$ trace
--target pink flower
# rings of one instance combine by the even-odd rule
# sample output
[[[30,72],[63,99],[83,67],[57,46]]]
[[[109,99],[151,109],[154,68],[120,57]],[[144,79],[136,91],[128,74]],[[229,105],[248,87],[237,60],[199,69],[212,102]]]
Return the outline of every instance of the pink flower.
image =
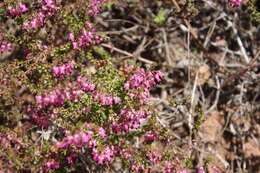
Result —
[[[105,131],[101,126],[98,130],[98,134],[102,137],[104,137],[102,138],[106,137],[106,132]]]
[[[59,77],[57,76],[61,76],[72,72],[75,64],[77,64],[73,61],[72,61],[68,63],[58,67],[59,66],[55,66],[52,68],[52,72],[55,76]]]
[[[97,146],[97,144],[96,140],[93,139],[89,141],[88,146],[93,148]]]
[[[43,45],[42,48],[43,50],[47,50],[48,48],[48,46],[47,45]]]
[[[21,14],[19,10],[13,9],[9,7],[8,9],[8,13],[12,16],[17,16]]]
[[[100,105],[106,105],[106,99],[103,95],[100,100]]]
[[[234,6],[238,7],[241,6],[242,0],[229,0],[229,3]]]
[[[10,43],[1,43],[1,40],[0,42],[0,52],[9,51],[12,49],[12,44]]]
[[[202,167],[198,168],[198,169],[197,173],[205,173],[204,169],[205,168]]]
[[[106,96],[106,105],[112,105],[112,100],[113,102],[112,98],[108,96],[107,98]]]
[[[148,155],[148,156],[150,163],[154,164],[161,160],[161,156],[157,153],[153,152],[150,152]]]
[[[113,98],[115,104],[119,104],[119,97],[115,96]]]
[[[64,66],[60,66],[59,69],[59,73],[60,75],[64,75],[65,73],[65,66],[63,65]]]
[[[144,165],[140,164],[134,164],[131,166],[131,170],[136,172],[137,173],[140,171],[138,170],[143,171],[144,171]]]
[[[7,149],[10,143],[9,140],[5,139],[7,138],[2,138],[1,141],[2,147],[5,149]]]
[[[35,96],[36,102],[38,104],[42,104],[43,100],[42,96]]]
[[[73,141],[76,146],[80,146],[82,141],[81,140],[81,136],[79,134],[75,134],[73,138]]]
[[[123,158],[127,159],[127,161],[130,157],[131,159],[131,154],[127,153],[128,152],[123,152],[122,154]]]
[[[22,13],[25,12],[29,11],[28,10],[28,9],[24,4],[20,2],[19,4],[18,2],[18,5]]]
[[[164,167],[165,173],[171,173],[171,170],[172,166],[169,161],[165,161],[164,163]]]
[[[25,22],[23,24],[23,29],[25,30],[29,28],[29,23]]]
[[[176,173],[189,173],[187,169],[180,169],[182,170],[177,170]]]
[[[8,134],[7,137],[7,138],[10,142],[13,138],[13,135]]]
[[[74,142],[74,138],[71,136],[67,136],[67,142],[68,144],[72,144]]]
[[[72,164],[73,162],[73,158],[69,156],[65,159],[67,159],[68,164]]]
[[[93,160],[97,161],[100,164],[104,164],[105,161],[111,161],[112,159],[113,154],[114,156],[114,147],[112,146],[106,146],[104,150],[105,151],[99,151],[95,148],[92,149]]]
[[[56,145],[58,148],[62,148],[66,147],[68,143],[64,142],[57,142]]]
[[[82,132],[80,133],[81,137],[82,143],[85,143],[89,142],[89,141],[91,138],[93,134],[93,131],[91,134],[89,130],[88,134]]]
[[[50,104],[50,98],[49,97],[45,97],[44,99],[43,97],[43,103],[46,107],[47,106]]]
[[[51,160],[46,163],[45,164],[46,167],[50,169],[58,169],[59,167],[59,162],[53,161],[55,160]]]
[[[124,90],[127,90],[125,91],[129,90],[130,86],[130,84],[129,83],[125,83],[124,86]]]
[[[65,70],[67,73],[72,72],[73,69],[75,64],[76,64],[75,61],[73,61],[69,62],[67,65],[66,63]]]
[[[70,33],[68,36],[68,40],[70,41],[74,41],[75,39],[75,38],[74,34]]]
[[[36,27],[37,21],[37,19],[33,19],[30,23],[31,30],[32,29],[36,29],[37,25]]]
[[[155,74],[155,78],[157,81],[158,82],[162,81],[161,80],[164,76],[164,74],[159,71]]]
[[[214,172],[216,173],[220,173],[221,171],[221,169],[214,165],[211,167]]]
[[[77,42],[73,42],[72,45],[72,47],[74,50],[79,48],[78,43]]]
[[[144,137],[145,142],[150,142],[154,140],[156,137],[157,139],[157,134],[153,132],[149,134],[148,134],[145,136]]]
[[[73,163],[73,159],[78,157],[78,154],[74,152],[75,153],[69,154],[71,155],[67,157],[67,161],[70,165],[71,164]]]
[[[53,74],[57,76],[61,73],[59,73],[59,70],[60,72],[59,67],[53,67],[52,70]]]

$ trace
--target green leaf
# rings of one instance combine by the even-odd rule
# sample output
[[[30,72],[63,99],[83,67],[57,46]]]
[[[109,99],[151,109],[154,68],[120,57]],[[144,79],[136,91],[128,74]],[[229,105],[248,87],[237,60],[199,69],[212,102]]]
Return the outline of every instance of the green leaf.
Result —
[[[154,21],[156,24],[160,24],[160,25],[164,23],[165,21],[165,9],[161,8],[160,9],[157,15],[154,19]]]

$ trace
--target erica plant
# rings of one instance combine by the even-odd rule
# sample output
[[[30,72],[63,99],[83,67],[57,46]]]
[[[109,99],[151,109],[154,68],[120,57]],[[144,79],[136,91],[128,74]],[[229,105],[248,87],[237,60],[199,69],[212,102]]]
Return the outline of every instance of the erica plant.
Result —
[[[168,173],[176,171],[182,172],[186,171],[177,154],[173,153],[172,132],[157,121],[157,111],[148,103],[150,96],[150,89],[160,83],[165,76],[162,72],[151,69],[144,69],[137,65],[127,62],[118,69],[111,62],[111,57],[102,49],[98,45],[104,40],[101,36],[96,34],[96,30],[93,24],[89,22],[89,18],[100,13],[107,0],[71,1],[36,0],[19,2],[10,0],[1,2],[2,14],[0,20],[1,24],[0,47],[1,54],[6,56],[0,66],[0,172],[83,172],[101,170],[116,169],[113,165],[118,162],[120,171],[125,170],[132,172],[145,172],[153,169]],[[97,59],[93,56],[94,52],[100,54],[102,58]],[[7,30],[5,25],[12,25],[13,29]],[[157,145],[162,146],[163,150],[158,149]]]

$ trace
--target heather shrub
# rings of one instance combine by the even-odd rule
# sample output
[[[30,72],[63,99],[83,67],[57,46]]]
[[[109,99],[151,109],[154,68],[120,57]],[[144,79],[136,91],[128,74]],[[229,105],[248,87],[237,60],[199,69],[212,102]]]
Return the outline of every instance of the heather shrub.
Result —
[[[95,26],[90,22],[92,17],[99,14],[107,0],[71,1],[58,1],[46,0],[17,2],[19,1],[9,1],[1,2],[0,15],[1,19],[0,50],[4,58],[1,59],[0,72],[0,172],[94,172],[114,169],[120,172],[125,169],[131,172],[145,172],[153,170],[164,172],[186,172],[182,153],[174,150],[172,131],[161,124],[157,117],[157,110],[149,104],[150,90],[163,80],[163,73],[154,69],[144,69],[130,61],[125,61],[118,66],[112,63],[110,55],[98,45],[106,39],[104,36],[96,34]],[[120,163],[121,166],[116,167],[114,163]],[[197,171],[203,171],[202,167]],[[216,172],[220,171],[215,167]]]
[[[164,76],[161,72],[153,70],[146,70],[130,62],[125,62],[120,69],[111,63],[111,58],[102,48],[94,46],[102,42],[102,36],[96,35],[94,26],[89,22],[90,17],[98,14],[106,1],[100,1],[94,0],[86,2],[78,1],[69,1],[65,2],[59,1],[46,0],[38,1],[14,2],[10,1],[2,3],[1,23],[6,23],[2,25],[1,44],[1,51],[6,58],[2,60],[0,73],[1,77],[1,87],[0,91],[1,99],[0,109],[1,113],[0,140],[1,159],[0,170],[4,172],[62,172],[83,171],[101,169],[108,169],[114,161],[121,160],[121,167],[138,172],[160,161],[172,159],[171,153],[159,153],[151,150],[152,142],[156,140],[170,141],[170,132],[158,124],[156,120],[156,112],[147,102],[150,96],[149,89],[159,83]],[[133,140],[141,140],[138,145],[133,146]],[[13,29],[3,28],[11,24]],[[169,169],[171,164],[167,162]]]

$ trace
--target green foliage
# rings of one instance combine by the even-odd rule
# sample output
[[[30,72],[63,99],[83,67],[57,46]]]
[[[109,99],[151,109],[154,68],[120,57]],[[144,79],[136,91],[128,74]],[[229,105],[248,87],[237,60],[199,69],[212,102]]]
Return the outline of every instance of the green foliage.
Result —
[[[184,160],[185,164],[185,167],[188,168],[192,168],[193,166],[193,159],[191,158],[185,158],[185,162]]]
[[[166,12],[164,8],[160,8],[159,12],[158,13],[154,19],[154,21],[155,23],[160,25],[164,23],[166,19],[165,16],[165,14]]]
[[[260,12],[258,11],[257,10],[257,9],[252,1],[248,1],[247,4],[248,6],[247,7],[251,17],[251,19],[253,22],[260,23]]]

